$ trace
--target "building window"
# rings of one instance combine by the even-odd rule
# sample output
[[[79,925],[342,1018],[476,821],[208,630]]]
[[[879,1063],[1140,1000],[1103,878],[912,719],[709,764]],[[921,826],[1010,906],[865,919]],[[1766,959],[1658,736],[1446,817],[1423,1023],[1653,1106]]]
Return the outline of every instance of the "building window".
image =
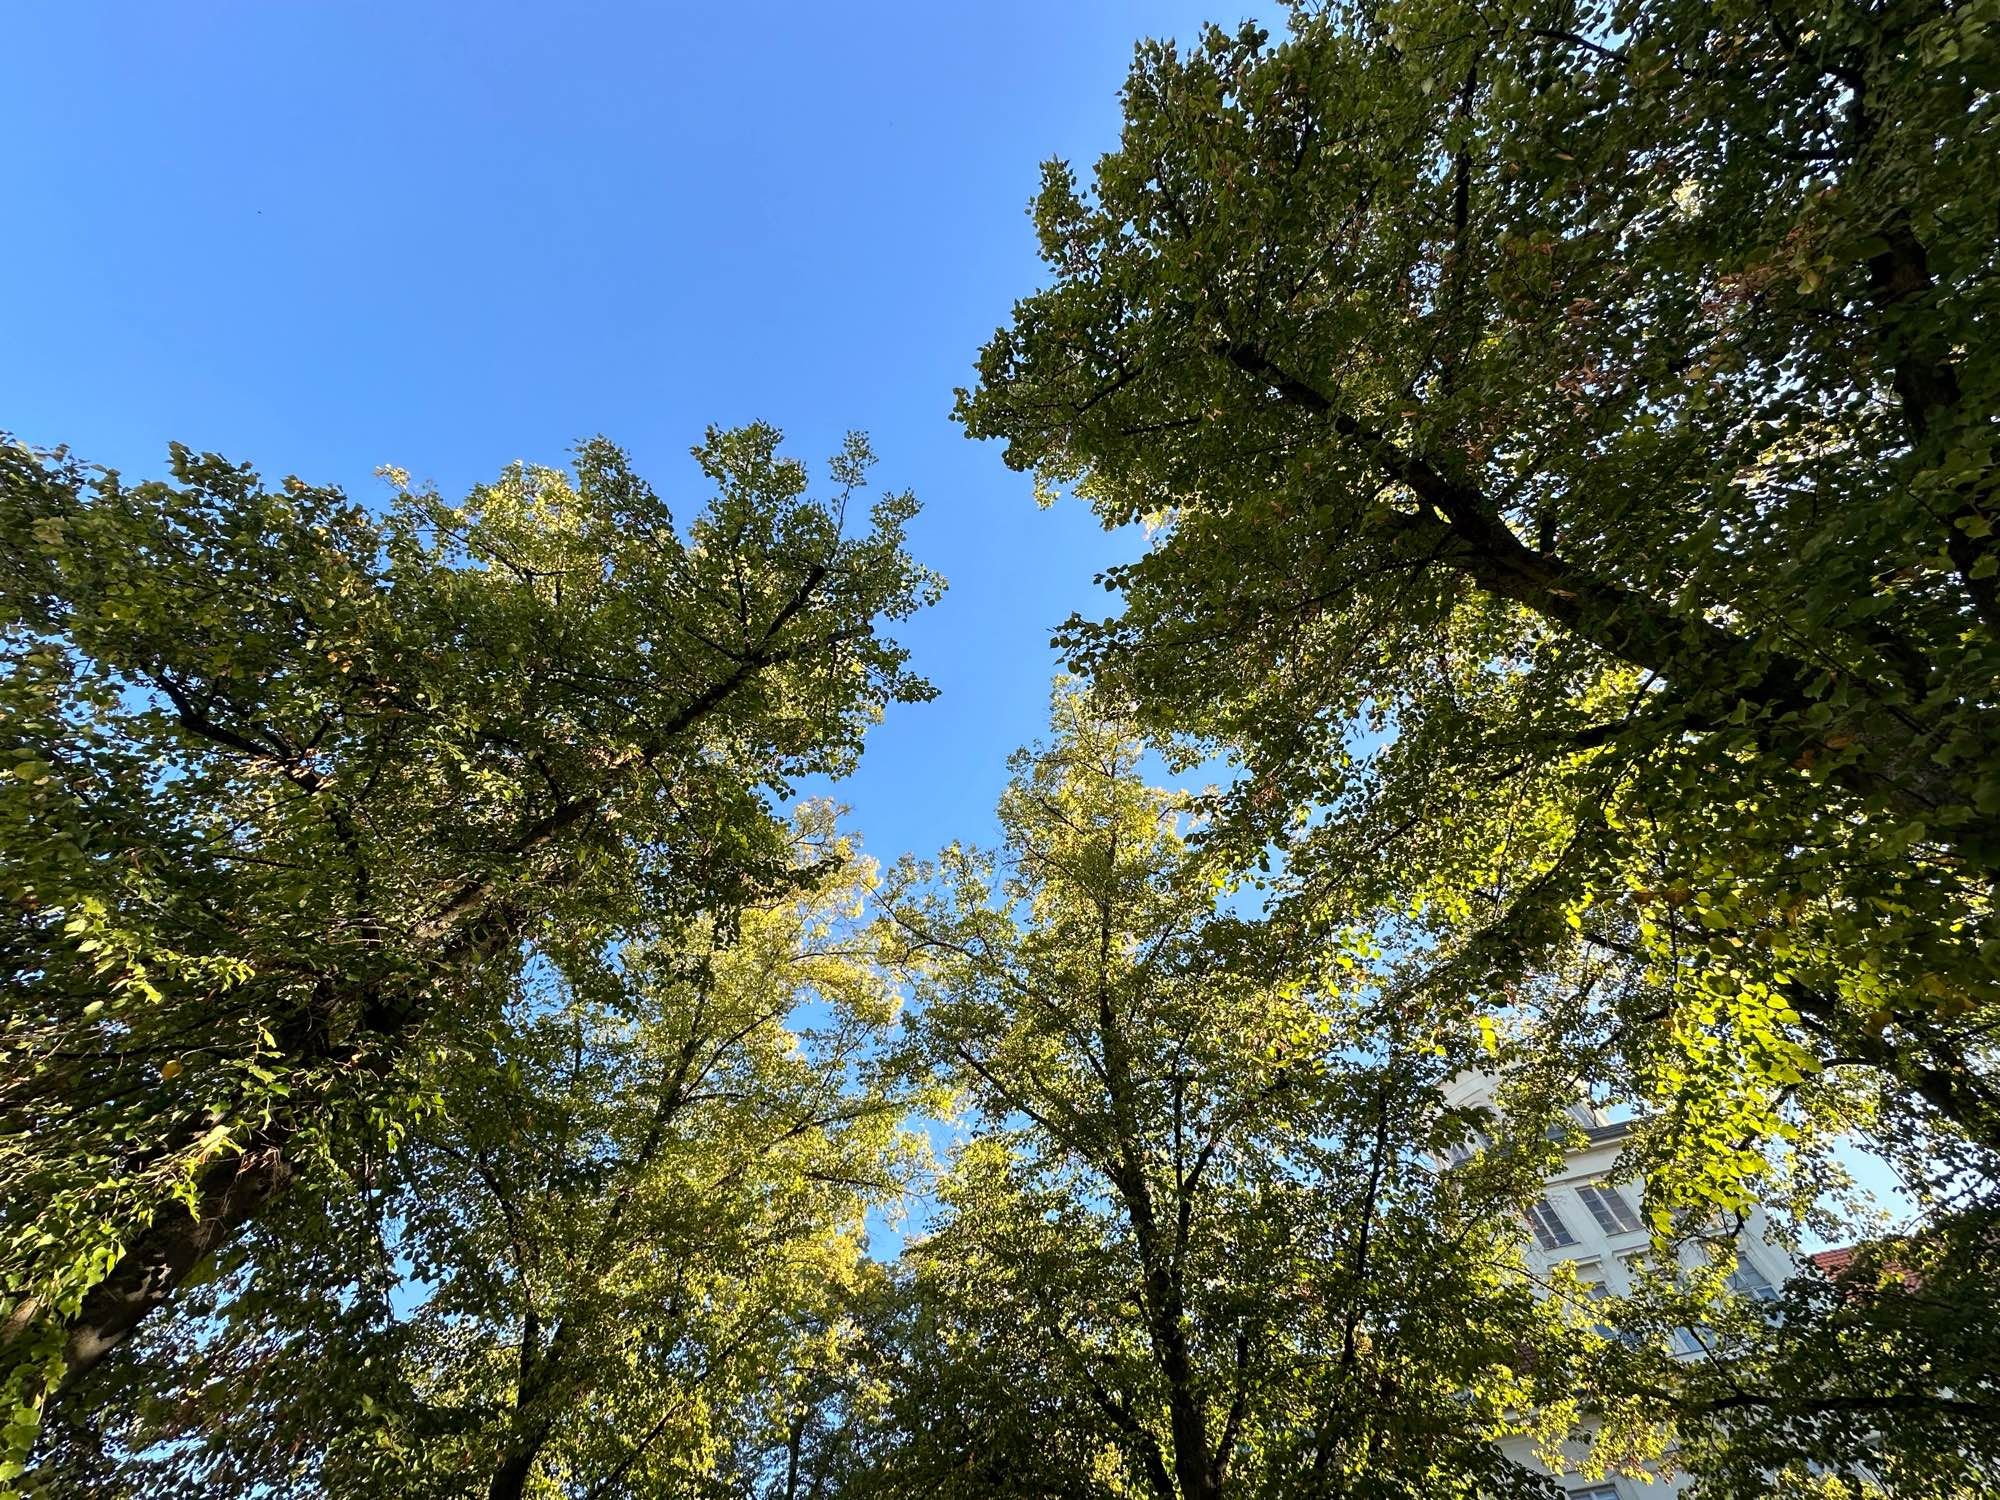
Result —
[[[1527,1219],[1541,1248],[1551,1250],[1573,1245],[1577,1243],[1547,1199],[1539,1198],[1526,1211]]]
[[[1604,1278],[1604,1270],[1599,1264],[1592,1262],[1578,1262],[1573,1265],[1586,1298],[1593,1303],[1604,1303],[1613,1295]],[[1592,1326],[1601,1337],[1625,1339],[1612,1325],[1604,1322],[1596,1322]]]
[[[1642,1227],[1639,1218],[1620,1190],[1603,1182],[1581,1186],[1576,1190],[1606,1235],[1638,1231]]]
[[[1676,1356],[1692,1356],[1706,1353],[1704,1346],[1691,1328],[1677,1325],[1670,1331],[1670,1349]],[[1648,1254],[1643,1252],[1621,1256],[1621,1263],[1631,1287],[1636,1291],[1654,1265]]]
[[[1731,1287],[1741,1294],[1761,1302],[1775,1302],[1779,1296],[1778,1290],[1748,1259],[1739,1254],[1737,1264],[1729,1279]]]
[[[1615,1484],[1607,1483],[1566,1491],[1567,1500],[1621,1500],[1620,1493]]]

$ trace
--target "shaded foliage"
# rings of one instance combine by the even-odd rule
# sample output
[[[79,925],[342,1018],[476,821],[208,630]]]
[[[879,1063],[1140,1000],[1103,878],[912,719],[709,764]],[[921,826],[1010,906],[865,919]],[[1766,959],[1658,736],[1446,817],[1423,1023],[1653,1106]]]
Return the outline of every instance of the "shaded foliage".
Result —
[[[2000,833],[2000,560],[1994,536],[1996,52],[1991,4],[1846,6],[1525,3],[1301,7],[1290,37],[1212,31],[1190,52],[1148,45],[1127,83],[1125,135],[1086,188],[1055,162],[1034,211],[1053,284],[1018,303],[958,408],[969,433],[1006,439],[1007,462],[1086,496],[1109,526],[1148,516],[1157,528],[1144,558],[1106,573],[1123,612],[1065,626],[1060,642],[1154,728],[1236,746],[1246,769],[1226,808],[1245,857],[1282,840],[1299,890],[1341,922],[1368,908],[1407,914],[1439,953],[1442,1003],[1491,1005],[1562,943],[1599,942],[1654,974],[1653,995],[1616,1019],[1680,1164],[1655,1179],[1665,1205],[1747,1202],[1761,1144],[1786,1134],[1785,1105],[1830,1069],[1858,1076],[1913,1131],[1936,1127],[1989,1167],[2000,1133],[1991,1031],[2000,950],[1991,904]]]
[[[695,454],[715,496],[686,529],[608,442],[583,444],[572,473],[520,466],[456,504],[403,486],[383,515],[295,479],[267,490],[249,470],[175,449],[173,481],[134,485],[56,454],[0,448],[0,595],[6,671],[0,733],[6,985],[4,1119],[6,1358],[16,1455],[32,1435],[43,1393],[75,1383],[299,1177],[326,1193],[398,1144],[437,1098],[424,1060],[489,1027],[533,948],[726,910],[804,879],[769,800],[799,775],[846,768],[884,702],[929,694],[877,627],[934,597],[937,583],[900,552],[908,496],[879,500],[868,533],[843,534],[844,506],[865,482],[868,453],[857,438],[833,464],[837,502],[808,500],[804,467],[779,455],[773,429],[710,432]]]
[[[131,1353],[88,1385],[98,1417],[58,1431],[34,1479],[63,1493],[407,1496],[725,1492],[755,1479],[806,1384],[844,1353],[837,1326],[863,1274],[862,1212],[899,1191],[912,1149],[899,1138],[904,1105],[867,1062],[895,1001],[855,924],[870,875],[837,840],[822,809],[802,826],[795,864],[835,870],[811,891],[625,946],[614,959],[572,954],[558,969],[529,976],[490,1033],[433,1060],[438,1116],[372,1170],[365,1191],[327,1211],[277,1214],[258,1228],[259,1246],[144,1331]]]

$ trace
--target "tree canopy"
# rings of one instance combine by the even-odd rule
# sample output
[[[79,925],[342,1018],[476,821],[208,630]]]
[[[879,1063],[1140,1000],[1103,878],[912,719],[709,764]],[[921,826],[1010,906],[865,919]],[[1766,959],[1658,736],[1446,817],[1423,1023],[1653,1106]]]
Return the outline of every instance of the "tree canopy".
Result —
[[[898,1139],[905,1104],[870,1060],[896,1001],[859,925],[870,874],[816,808],[801,822],[795,865],[827,871],[814,887],[621,947],[614,960],[576,953],[520,973],[506,1010],[425,1065],[437,1091],[437,1120],[383,1157],[336,1202],[273,1215],[255,1230],[261,1242],[147,1329],[115,1373],[122,1390],[60,1443],[43,1468],[78,1490],[379,1496],[582,1494],[670,1492],[695,1478],[754,1476],[792,1418],[801,1386],[842,1351],[836,1326],[862,1272],[862,1212],[896,1194],[912,1154]]]
[[[2000,552],[1995,552],[1996,34],[1989,5],[1529,4],[1301,6],[1289,37],[1211,30],[1197,47],[1144,46],[1125,90],[1125,133],[1088,182],[1051,163],[1034,214],[1052,277],[989,342],[958,411],[970,434],[1004,438],[1007,462],[1087,498],[1109,526],[1145,517],[1155,529],[1144,557],[1104,574],[1122,612],[1068,623],[1061,643],[1154,729],[1241,756],[1227,820],[1245,856],[1279,843],[1304,909],[1407,921],[1434,951],[1441,1003],[1500,1014],[1511,985],[1577,941],[1624,956],[1655,980],[1612,1025],[1624,1066],[1644,1081],[1680,1169],[1655,1179],[1663,1206],[1748,1202],[1760,1160],[1825,1087],[1866,1093],[1906,1131],[1987,1163],[2000,1144],[1993,877],[2000,860]]]
[[[1050,745],[1019,758],[999,812],[1006,843],[997,857],[955,845],[932,867],[907,866],[885,894],[889,922],[916,972],[913,1047],[965,1095],[978,1127],[941,1188],[942,1220],[908,1253],[918,1328],[904,1376],[906,1446],[881,1468],[890,1494],[1063,1494],[1201,1500],[1230,1495],[1533,1493],[1537,1481],[1502,1461],[1492,1439],[1534,1426],[1535,1384],[1521,1370],[1543,1333],[1542,1313],[1506,1248],[1519,1230],[1439,1182],[1429,1160],[1463,1129],[1442,1107],[1443,1054],[1376,1005],[1363,952],[1290,948],[1230,909],[1234,876],[1213,854],[1189,845],[1188,797],[1148,787],[1139,774],[1140,740],[1080,692],[1060,692]]]
[[[485,1496],[492,1500],[1270,1500],[1555,1494],[1560,1479],[1688,1473],[1700,1499],[1966,1500],[2000,1476],[2000,934],[1992,901],[2000,859],[2000,0],[1298,0],[1281,38],[1250,25],[1138,49],[1118,144],[1087,174],[1050,162],[1032,212],[1049,275],[989,341],[955,413],[1053,503],[1066,491],[1146,540],[1101,576],[1116,612],[1064,622],[1050,738],[1014,756],[991,850],[965,840],[878,873],[815,782],[847,773],[888,705],[932,696],[892,633],[943,586],[905,551],[912,497],[868,494],[871,452],[851,436],[821,497],[770,426],[711,431],[692,451],[710,493],[678,514],[601,438],[558,469],[517,463],[456,502],[390,468],[379,505],[177,447],[154,482],[0,440],[0,1495]],[[1915,1212],[1892,1232],[1860,1201],[1845,1152],[1860,1140],[1896,1172]],[[1559,1173],[1605,1232],[1586,1256],[1541,1197]],[[1767,1235],[1799,1273],[1768,1286],[1742,1252]],[[1813,1235],[1868,1241],[1821,1267],[1798,1257]]]
[[[608,442],[583,444],[572,472],[519,465],[456,504],[405,483],[381,512],[295,478],[267,490],[249,470],[176,448],[172,481],[133,485],[62,455],[0,449],[0,582],[5,634],[4,780],[6,1023],[6,1348],[17,1454],[32,1435],[43,1392],[74,1384],[298,1177],[325,1186],[396,1143],[436,1098],[421,1060],[488,1026],[529,957],[728,911],[803,878],[773,802],[799,776],[848,766],[884,703],[928,695],[880,626],[934,598],[938,583],[900,550],[909,496],[879,499],[865,533],[843,531],[845,504],[865,486],[869,452],[856,437],[832,464],[836,501],[809,500],[805,467],[781,456],[773,428],[712,431],[694,453],[715,495],[685,528]]]

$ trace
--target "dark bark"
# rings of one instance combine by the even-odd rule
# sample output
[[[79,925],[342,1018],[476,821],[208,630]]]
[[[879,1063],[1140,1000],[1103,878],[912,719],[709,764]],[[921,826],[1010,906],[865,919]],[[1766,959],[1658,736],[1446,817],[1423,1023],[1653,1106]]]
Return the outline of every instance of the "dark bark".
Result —
[[[216,1163],[203,1173],[197,1187],[195,1212],[175,1201],[162,1207],[144,1231],[129,1245],[109,1275],[88,1292],[77,1315],[68,1322],[64,1352],[65,1375],[59,1391],[69,1391],[129,1335],[152,1310],[166,1300],[195,1267],[230,1238],[290,1184],[294,1172],[280,1141],[268,1139],[242,1154]]]
[[[546,1426],[538,1426],[523,1434],[518,1442],[506,1452],[495,1470],[488,1490],[489,1500],[521,1500],[528,1480],[532,1474],[547,1436]]]
[[[1891,708],[1901,694],[1875,685],[1878,702],[1849,754],[1834,754],[1819,734],[1802,728],[1803,716],[1820,702],[1828,668],[1758,646],[1697,616],[1682,616],[1657,600],[1526,545],[1478,492],[1340,409],[1329,397],[1285,371],[1254,345],[1234,343],[1221,350],[1229,361],[1288,403],[1319,415],[1384,477],[1406,486],[1426,507],[1384,522],[1421,556],[1463,575],[1493,595],[1519,603],[1618,659],[1653,672],[1673,688],[1689,727],[1706,732],[1742,731],[1754,735],[1765,750],[1790,762],[1808,749],[1828,754],[1828,780],[1859,797],[1883,800],[1911,815],[1928,815],[1941,801],[1929,759],[1934,746],[1930,728],[1914,721],[1910,707]],[[1973,813],[1937,834],[1954,842],[1975,867],[1988,870],[2000,845],[2000,817]],[[1739,702],[1754,710],[1740,726],[1732,717]],[[1942,797],[1971,803],[1947,785]]]
[[[1859,1064],[1894,1076],[1978,1145],[2000,1155],[2000,1099],[1951,1039],[1914,1013],[1893,1013],[1893,1020],[1913,1033],[1909,1044],[1893,1043],[1833,999],[1795,983],[1784,986],[1784,996],[1801,1015],[1807,1027],[1838,1055],[1833,1061]]]
[[[1209,1449],[1207,1404],[1200,1389],[1188,1336],[1180,1247],[1163,1245],[1136,1112],[1137,1094],[1126,1039],[1114,1006],[1109,976],[1114,934],[1113,915],[1107,898],[1100,893],[1098,1020],[1105,1081],[1116,1146],[1112,1180],[1128,1217],[1140,1261],[1148,1338],[1167,1387],[1173,1478],[1182,1500],[1215,1500],[1221,1491],[1223,1462],[1212,1459]],[[1118,868],[1115,833],[1108,852],[1107,867]]]
[[[1911,1011],[1891,1011],[1887,1019],[1909,1030],[1912,1040],[1907,1046],[1891,1041],[1834,998],[1795,981],[1780,986],[1785,1000],[1799,1013],[1805,1030],[1821,1045],[1825,1066],[1864,1066],[1890,1075],[1909,1088],[1974,1143],[2000,1155],[2000,1095],[1976,1070],[1957,1039],[1933,1021]],[[1586,941],[1640,964],[1649,958],[1638,946],[1599,928],[1584,929]]]
[[[1921,454],[1937,430],[1947,427],[1960,416],[1961,386],[1952,355],[1952,337],[1929,317],[1936,288],[1926,247],[1918,237],[1907,208],[1899,205],[1880,228],[1882,248],[1867,261],[1869,301],[1875,312],[1882,349],[1889,359],[1897,402],[1914,449]],[[1947,556],[1987,630],[2000,634],[2000,575],[1981,576],[1980,564],[1994,548],[1991,473],[1966,481],[1941,517]],[[1851,92],[1848,120],[1853,158],[1860,165],[1877,149],[1884,112],[1895,105],[1878,99],[1870,87],[1868,57],[1851,53],[1835,75]],[[1907,34],[1898,34],[1890,45],[1907,45]]]

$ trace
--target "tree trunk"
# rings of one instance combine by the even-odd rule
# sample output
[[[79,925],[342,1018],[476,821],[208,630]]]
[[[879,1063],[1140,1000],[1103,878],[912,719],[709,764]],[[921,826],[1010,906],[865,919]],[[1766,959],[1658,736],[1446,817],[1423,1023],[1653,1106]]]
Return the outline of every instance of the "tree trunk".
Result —
[[[69,1391],[134,1331],[148,1314],[168,1300],[189,1274],[291,1183],[294,1173],[280,1141],[266,1139],[243,1153],[211,1165],[198,1180],[194,1212],[176,1200],[161,1205],[145,1229],[129,1243],[109,1275],[87,1293],[77,1314],[66,1322],[64,1347],[65,1372],[57,1392]],[[25,1306],[11,1319],[3,1339],[13,1346],[39,1322],[39,1306]]]
[[[523,1442],[508,1451],[495,1471],[488,1489],[489,1500],[521,1500],[528,1480],[533,1472],[546,1436],[546,1430],[539,1430],[525,1437]]]

